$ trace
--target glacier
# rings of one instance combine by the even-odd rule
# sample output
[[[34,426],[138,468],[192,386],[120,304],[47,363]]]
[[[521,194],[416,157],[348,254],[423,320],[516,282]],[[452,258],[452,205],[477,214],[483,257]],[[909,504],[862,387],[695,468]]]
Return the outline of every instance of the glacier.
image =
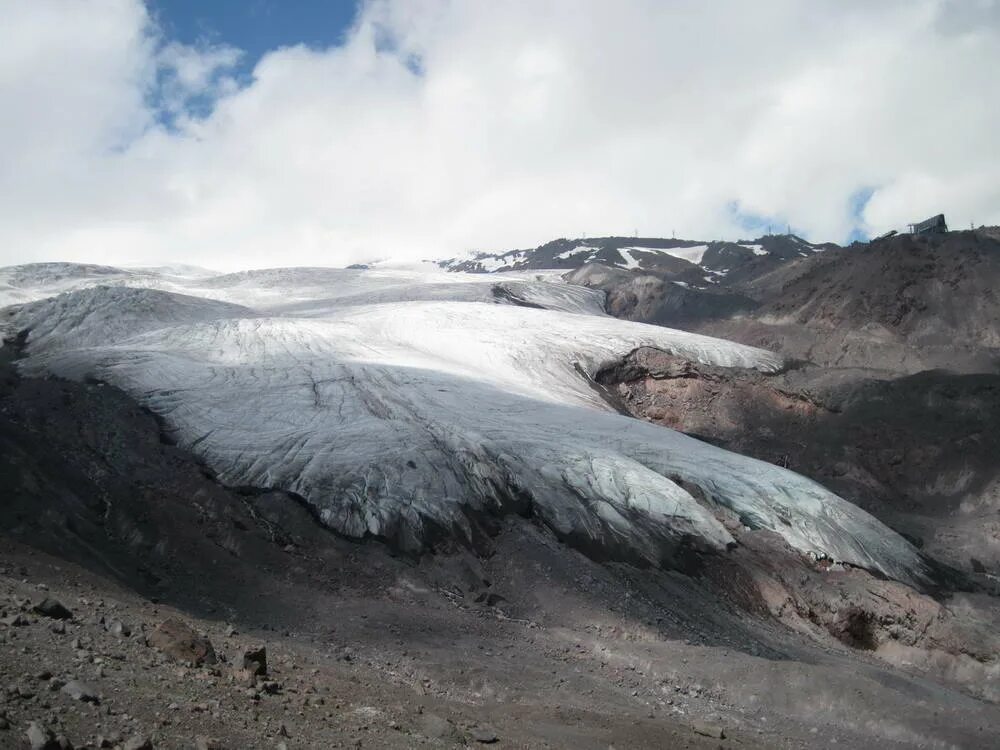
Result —
[[[736,541],[717,512],[728,508],[746,527],[772,530],[795,549],[868,569],[915,586],[926,582],[927,566],[912,545],[867,513],[805,477],[615,412],[590,376],[643,345],[705,364],[777,372],[784,362],[771,352],[691,333],[620,320],[604,314],[602,293],[563,283],[556,272],[505,273],[503,280],[480,274],[445,273],[430,265],[363,269],[295,268],[212,275],[199,269],[125,269],[67,264],[41,264],[0,269],[0,320],[6,335],[27,331],[21,368],[26,374],[98,379],[120,387],[162,417],[178,443],[196,453],[228,484],[284,489],[304,498],[327,526],[350,537],[378,536],[408,551],[424,550],[444,536],[474,541],[486,522],[509,513],[535,517],[561,539],[595,556],[672,566],[688,547],[723,552]]]

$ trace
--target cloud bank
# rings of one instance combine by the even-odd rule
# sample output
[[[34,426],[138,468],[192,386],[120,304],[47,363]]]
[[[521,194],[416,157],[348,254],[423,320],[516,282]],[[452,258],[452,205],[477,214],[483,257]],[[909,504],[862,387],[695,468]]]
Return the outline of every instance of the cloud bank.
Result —
[[[354,26],[339,44],[321,50],[297,46],[273,50],[256,63],[249,78],[235,74],[241,51],[225,46],[190,47],[164,37],[140,0],[0,0],[0,265],[46,260],[195,263],[222,269],[282,265],[338,265],[384,257],[446,257],[465,250],[533,246],[554,237],[630,233],[698,238],[743,237],[786,224],[813,240],[844,240],[854,232],[880,232],[943,210],[953,226],[1000,222],[1000,101],[995,94],[1000,67],[1000,4],[994,0],[739,0],[523,1],[375,0],[360,7]]]

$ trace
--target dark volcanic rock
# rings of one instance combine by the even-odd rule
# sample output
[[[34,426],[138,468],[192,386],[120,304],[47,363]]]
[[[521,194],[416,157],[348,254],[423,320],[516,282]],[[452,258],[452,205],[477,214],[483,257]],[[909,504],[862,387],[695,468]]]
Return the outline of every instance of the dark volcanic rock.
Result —
[[[694,330],[780,351],[787,356],[809,360],[823,366],[876,368],[904,375],[937,367],[967,373],[1000,371],[1000,240],[981,231],[965,231],[925,237],[902,235],[883,241],[836,249],[791,261],[764,274],[729,285],[731,290],[752,298],[758,305],[754,311],[735,319],[705,321]]]
[[[697,324],[710,320],[731,318],[754,310],[758,305],[754,300],[742,294],[722,289],[698,289],[676,281],[655,275],[632,273],[598,264],[589,264],[564,275],[567,282],[605,291],[605,308],[610,314],[623,319],[679,327]]]
[[[243,668],[254,675],[263,676],[267,674],[267,663],[266,648],[262,646],[246,650],[243,657]]]
[[[72,619],[72,612],[60,602],[52,598],[46,598],[34,606],[33,610],[39,614],[55,619]]]

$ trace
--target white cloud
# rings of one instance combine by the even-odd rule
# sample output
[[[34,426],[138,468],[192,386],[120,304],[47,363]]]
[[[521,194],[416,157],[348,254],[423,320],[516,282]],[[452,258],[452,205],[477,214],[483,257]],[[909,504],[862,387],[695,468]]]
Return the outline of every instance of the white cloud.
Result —
[[[209,104],[220,97],[235,92],[238,87],[234,78],[225,74],[234,68],[242,56],[241,50],[227,45],[197,47],[173,41],[166,44],[157,53],[156,60],[159,76],[156,86],[157,101],[152,104],[171,114],[183,114],[204,99]]]
[[[746,235],[729,207],[786,221],[815,239],[843,239],[854,227],[850,198],[863,189],[875,190],[862,219],[877,232],[943,210],[954,225],[1000,222],[1000,110],[993,92],[1000,63],[1000,4],[991,0],[759,0],[678,0],[503,2],[384,0],[367,4],[344,44],[321,51],[292,46],[269,53],[255,66],[252,82],[239,89],[229,75],[239,55],[232,47],[192,48],[161,38],[139,0],[0,0],[0,202],[0,265],[52,258],[109,262],[173,260],[226,268],[297,264],[338,264],[391,255],[440,258],[468,248],[531,246],[554,237],[633,232],[703,238]],[[214,100],[209,116],[190,107]]]

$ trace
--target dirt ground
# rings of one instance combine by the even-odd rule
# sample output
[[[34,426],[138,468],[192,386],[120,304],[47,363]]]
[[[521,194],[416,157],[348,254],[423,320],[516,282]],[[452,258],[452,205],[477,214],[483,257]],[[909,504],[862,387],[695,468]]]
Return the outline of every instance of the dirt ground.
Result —
[[[79,747],[98,747],[102,737],[112,745],[142,735],[156,748],[192,748],[200,738],[226,748],[429,747],[725,748],[871,747],[874,741],[885,747],[991,747],[1000,722],[997,709],[937,685],[833,653],[816,652],[801,661],[775,657],[763,637],[758,658],[739,650],[671,638],[643,619],[650,604],[636,590],[633,616],[599,605],[556,581],[565,571],[549,571],[550,590],[523,592],[538,607],[536,619],[505,616],[500,608],[465,603],[460,597],[425,588],[414,575],[399,574],[383,591],[324,597],[298,612],[279,596],[260,600],[262,624],[238,625],[240,618],[206,619],[145,599],[63,561],[11,543],[0,556],[0,598],[5,616],[20,613],[23,625],[0,626],[3,710],[8,728],[0,733],[1,747],[29,747],[23,731],[34,720]],[[174,662],[144,642],[154,628],[169,617],[179,617],[210,638],[220,656],[220,664],[193,668]],[[241,654],[262,644],[267,648],[268,676],[252,687],[240,676]],[[43,597],[55,597],[73,611],[74,619],[64,624],[29,611]],[[55,688],[76,678],[88,684],[100,703],[81,702]],[[710,642],[719,636],[710,625],[701,636]],[[508,592],[519,576],[498,583]],[[802,643],[797,650],[801,659],[812,649]],[[535,545],[538,539],[523,538],[514,543]],[[131,635],[115,633],[119,621]]]

